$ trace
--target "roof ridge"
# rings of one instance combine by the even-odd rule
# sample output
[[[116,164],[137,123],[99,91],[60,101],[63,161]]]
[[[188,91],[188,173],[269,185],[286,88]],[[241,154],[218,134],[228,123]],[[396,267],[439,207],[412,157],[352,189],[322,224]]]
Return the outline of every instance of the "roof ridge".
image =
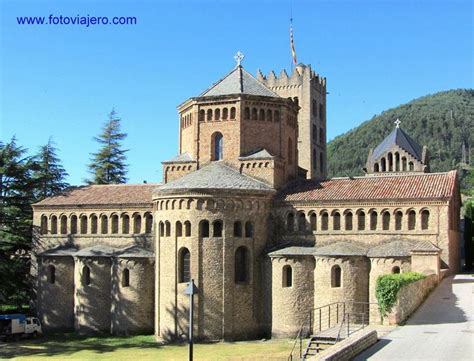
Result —
[[[386,174],[378,173],[377,176],[353,176],[352,179],[374,179],[379,178],[400,177],[425,176],[426,176],[447,174],[452,173],[457,171],[455,170],[448,170],[450,171],[440,172],[432,172],[428,173],[416,172],[409,173],[389,174],[391,173]],[[334,177],[320,182],[322,183],[333,180],[347,179],[351,179],[351,177]]]
[[[266,187],[273,188],[266,183],[262,181],[248,175],[242,173],[237,169],[231,166],[225,162],[222,163],[222,164],[230,169],[234,171],[238,174],[246,178],[252,179],[251,180],[262,184],[263,185],[268,186]]]

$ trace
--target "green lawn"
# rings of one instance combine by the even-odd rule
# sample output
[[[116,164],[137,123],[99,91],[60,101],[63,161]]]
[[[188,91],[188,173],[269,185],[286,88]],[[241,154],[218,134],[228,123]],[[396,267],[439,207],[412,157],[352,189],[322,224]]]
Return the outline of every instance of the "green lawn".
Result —
[[[113,337],[83,337],[73,334],[65,334],[45,337],[34,340],[24,340],[17,342],[0,342],[0,359],[22,360],[41,359],[45,358],[57,360],[112,360],[116,361],[127,360],[139,361],[146,360],[188,360],[188,344],[178,345],[164,345],[156,342],[153,336]],[[293,345],[293,340],[284,340],[252,341],[226,342],[199,344],[194,344],[194,360],[286,360]]]

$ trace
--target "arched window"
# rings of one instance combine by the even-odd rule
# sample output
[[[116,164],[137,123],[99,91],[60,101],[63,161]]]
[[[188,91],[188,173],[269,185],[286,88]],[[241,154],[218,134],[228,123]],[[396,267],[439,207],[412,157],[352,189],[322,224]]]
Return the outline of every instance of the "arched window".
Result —
[[[67,234],[67,217],[66,215],[62,215],[60,219],[60,233],[63,234]]]
[[[90,218],[91,218],[91,233],[93,234],[97,234],[98,230],[98,220],[97,216],[93,214]]]
[[[130,283],[130,278],[129,280],[130,275],[129,273],[129,269],[125,268],[122,272],[122,278],[121,283],[122,287],[129,287]]]
[[[384,157],[382,157],[380,162],[381,164],[381,172],[385,172],[386,170],[386,161]]]
[[[211,121],[213,118],[213,114],[212,109],[208,109],[207,112],[207,121]]]
[[[235,253],[235,283],[247,283],[249,280],[249,252],[246,247],[242,246],[238,247]]]
[[[305,215],[303,212],[299,212],[298,215],[298,231],[301,232],[305,232],[306,230],[306,220]]]
[[[400,272],[400,267],[396,266],[395,265],[392,269],[392,274],[399,274]]]
[[[213,222],[213,237],[222,237],[223,233],[223,223],[221,220],[217,220]]]
[[[165,227],[164,222],[160,222],[159,225],[159,235],[162,237],[166,236],[165,235]]]
[[[395,166],[394,170],[397,172],[401,171],[400,170],[400,155],[397,151],[395,154]]]
[[[266,115],[266,120],[271,122],[272,121],[273,121],[272,111],[269,109],[268,108]]]
[[[217,132],[213,134],[212,144],[213,142],[213,155],[212,160],[222,160],[223,158],[223,135],[219,132]]]
[[[220,120],[220,109],[215,109],[214,115],[215,120]]]
[[[171,225],[169,221],[166,221],[165,224],[165,235],[166,237],[170,237],[171,235]]]
[[[390,213],[387,211],[385,211],[382,216],[382,226],[383,230],[389,230],[390,228]]]
[[[323,212],[321,215],[321,230],[327,231],[328,229],[329,216],[327,212]]]
[[[406,157],[402,157],[402,171],[406,171],[407,169],[407,161]]]
[[[409,162],[409,171],[414,171],[414,163],[413,162]]]
[[[392,172],[393,170],[393,156],[391,152],[389,152],[387,157],[388,159],[388,168],[389,172]]]
[[[345,230],[352,230],[353,228],[353,215],[350,211],[345,214]]]
[[[111,216],[111,233],[113,234],[117,234],[119,230],[119,219],[118,215],[115,214]]]
[[[380,164],[376,163],[374,165],[374,171],[375,173],[379,172],[379,165]]]
[[[182,237],[183,233],[182,228],[182,223],[179,221],[177,221],[175,225],[176,235],[176,237]]]
[[[403,213],[401,211],[397,211],[395,214],[395,230],[401,230],[402,228],[402,223]]]
[[[191,223],[189,221],[185,221],[184,223],[185,229],[185,235],[186,237],[190,237],[191,235]]]
[[[258,112],[256,108],[252,108],[252,120],[257,120],[258,118]]]
[[[153,217],[150,213],[146,213],[145,216],[145,233],[150,234],[152,233],[153,225]]]
[[[253,223],[251,221],[247,221],[245,224],[245,237],[249,238],[253,237]]]
[[[198,119],[201,123],[202,122],[205,120],[205,110],[200,110],[199,113]]]
[[[421,226],[422,230],[426,230],[429,229],[429,222],[430,212],[427,210],[423,210],[421,213]]]
[[[261,121],[265,121],[265,111],[264,109],[260,109],[259,112],[259,120]]]
[[[375,230],[377,229],[377,225],[378,215],[376,211],[372,211],[370,214],[370,230]]]
[[[179,256],[178,269],[179,275],[178,280],[179,278],[179,283],[189,282],[191,278],[190,274],[190,253],[188,249],[186,248],[182,248],[179,252]]]
[[[357,216],[358,220],[358,230],[365,230],[365,212],[361,211],[359,211]]]
[[[40,232],[42,235],[47,234],[47,227],[48,229],[47,222],[48,224],[47,216],[43,215],[42,214],[41,219]]]
[[[51,218],[51,234],[57,234],[57,217],[53,215]]]
[[[234,221],[234,237],[242,237],[242,223],[240,221],[236,221],[235,223]]]
[[[90,274],[90,268],[88,266],[84,266],[82,270],[82,277],[83,285],[90,285],[91,281]]]
[[[223,108],[222,118],[223,120],[227,120],[228,118],[228,108]]]
[[[235,119],[236,117],[236,109],[235,107],[231,107],[230,112],[230,119]]]
[[[310,223],[311,231],[316,231],[317,227],[317,216],[315,212],[312,212],[310,216]]]
[[[340,230],[341,227],[340,222],[340,213],[338,212],[334,212],[333,215],[333,230]]]
[[[54,284],[55,282],[55,267],[53,265],[49,265],[48,268],[48,281],[50,284]]]
[[[122,233],[124,234],[128,234],[130,231],[130,218],[127,214],[123,214],[125,215],[122,215]]]
[[[202,220],[199,225],[199,233],[200,237],[205,238],[209,237],[209,221],[205,220]]]
[[[101,218],[101,234],[107,234],[108,232],[108,219],[106,215],[102,215]]]
[[[282,287],[286,288],[288,287],[292,287],[292,270],[291,266],[287,265],[285,265],[282,270]]]
[[[250,118],[250,111],[249,107],[245,107],[244,112],[244,118],[245,120],[249,120]]]
[[[331,269],[331,287],[333,288],[337,288],[341,287],[341,280],[342,272],[340,266],[336,265],[334,265]]]
[[[83,234],[87,234],[88,222],[87,216],[86,215],[82,215],[80,219],[80,233]]]
[[[290,138],[288,138],[288,164],[293,164],[293,148],[292,139]]]
[[[289,213],[287,216],[287,231],[292,232],[294,231],[294,227],[295,223],[294,219],[294,215],[293,213]]]
[[[408,213],[408,229],[411,230],[415,230],[416,226],[416,213],[414,210],[410,210]]]
[[[70,219],[70,233],[73,234],[77,234],[78,228],[77,229],[78,223],[78,219],[76,215],[72,215]]]
[[[141,215],[137,214],[134,217],[134,228],[133,233],[137,234],[141,233]]]
[[[274,114],[274,121],[276,122],[280,122],[280,113],[279,111],[275,111]]]

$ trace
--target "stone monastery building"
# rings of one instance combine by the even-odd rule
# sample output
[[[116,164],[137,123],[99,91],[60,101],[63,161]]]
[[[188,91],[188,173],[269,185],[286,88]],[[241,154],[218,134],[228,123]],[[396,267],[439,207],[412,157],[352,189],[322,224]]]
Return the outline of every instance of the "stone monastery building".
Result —
[[[397,125],[381,144],[369,152],[364,177],[327,179],[326,146],[326,79],[315,73],[309,65],[298,65],[289,77],[284,70],[278,77],[272,72],[266,77],[260,71],[255,78],[242,67],[239,59],[236,68],[197,97],[190,98],[179,105],[179,155],[163,163],[163,184],[92,185],[76,188],[34,204],[35,244],[38,312],[46,329],[68,329],[80,332],[102,332],[118,334],[154,332],[157,337],[168,339],[179,338],[186,334],[189,298],[183,291],[192,277],[199,291],[195,299],[195,334],[201,339],[245,339],[265,336],[294,336],[309,310],[335,301],[356,302],[375,302],[375,279],[381,274],[411,271],[440,274],[454,273],[459,267],[459,236],[458,229],[460,201],[456,172],[429,173],[429,153]]]

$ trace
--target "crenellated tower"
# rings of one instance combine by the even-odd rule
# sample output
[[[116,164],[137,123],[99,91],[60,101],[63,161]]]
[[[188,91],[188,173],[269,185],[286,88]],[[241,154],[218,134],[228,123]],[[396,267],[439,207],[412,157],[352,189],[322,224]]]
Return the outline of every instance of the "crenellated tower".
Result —
[[[264,83],[267,87],[283,98],[290,98],[298,104],[300,108],[298,115],[298,147],[299,161],[298,165],[302,168],[307,169],[307,178],[325,179],[327,174],[326,126],[326,78],[320,76],[308,65],[300,64],[295,67],[290,77],[283,69],[278,77],[272,71],[265,77],[259,69],[257,72],[257,79]]]

